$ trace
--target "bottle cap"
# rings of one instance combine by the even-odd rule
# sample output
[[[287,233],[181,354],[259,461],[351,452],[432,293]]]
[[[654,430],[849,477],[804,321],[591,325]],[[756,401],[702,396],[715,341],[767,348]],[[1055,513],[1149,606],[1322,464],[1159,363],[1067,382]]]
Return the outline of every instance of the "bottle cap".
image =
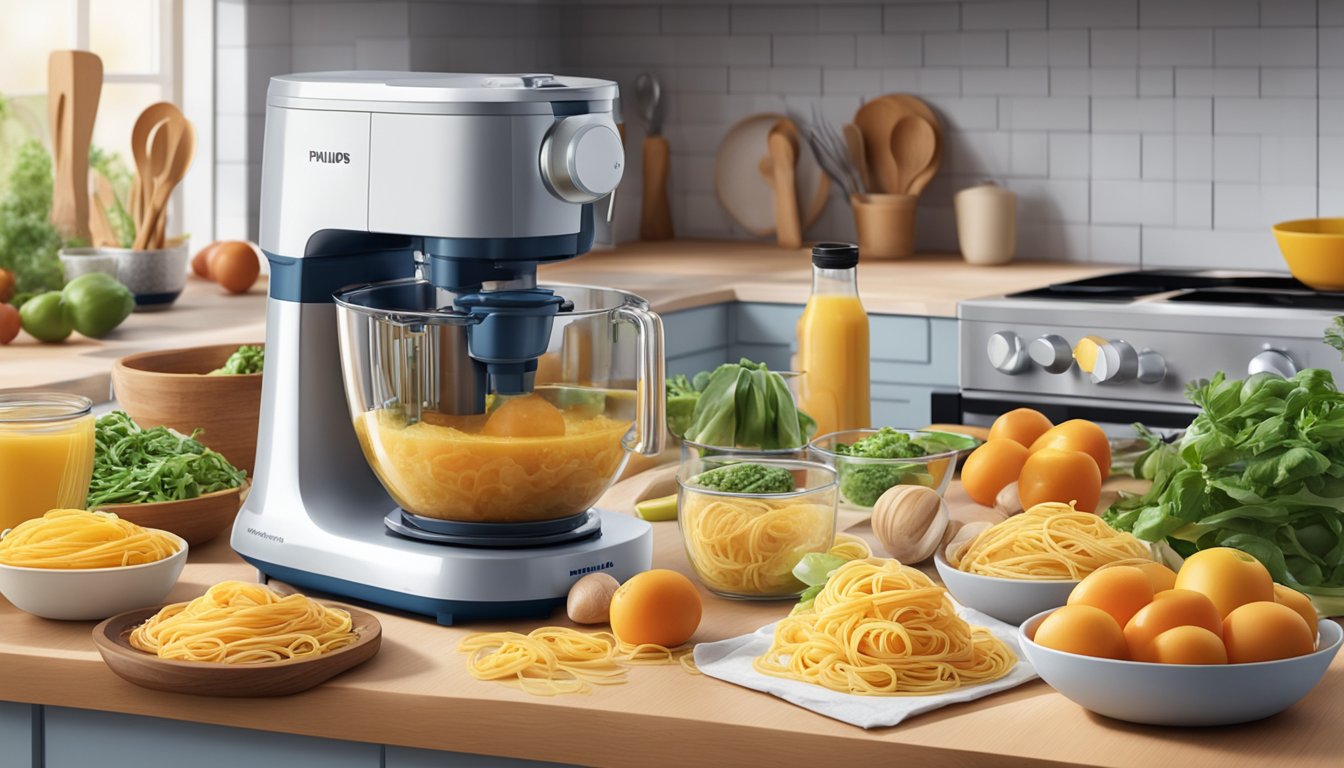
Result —
[[[857,245],[846,243],[819,243],[812,248],[812,263],[815,267],[830,269],[851,269],[857,266],[859,259],[859,251]]]

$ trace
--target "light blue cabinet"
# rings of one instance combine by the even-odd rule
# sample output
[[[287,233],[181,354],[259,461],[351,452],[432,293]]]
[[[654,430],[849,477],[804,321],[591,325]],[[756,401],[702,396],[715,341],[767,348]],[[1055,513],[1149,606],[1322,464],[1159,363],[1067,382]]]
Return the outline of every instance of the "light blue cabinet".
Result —
[[[948,318],[871,314],[870,321],[872,424],[902,427],[918,427],[931,422],[930,397],[934,391],[956,391],[958,377],[957,320]],[[663,314],[668,343],[667,354],[668,374],[689,374],[744,357],[764,362],[775,370],[789,370],[796,347],[796,325],[803,308],[799,305],[737,302]]]
[[[0,768],[32,768],[37,764],[34,758],[35,743],[40,737],[40,730],[36,730],[35,717],[40,717],[41,708],[27,704],[0,702]]]
[[[568,764],[514,759],[501,757],[405,748],[390,746],[386,748],[385,768],[563,768]]]

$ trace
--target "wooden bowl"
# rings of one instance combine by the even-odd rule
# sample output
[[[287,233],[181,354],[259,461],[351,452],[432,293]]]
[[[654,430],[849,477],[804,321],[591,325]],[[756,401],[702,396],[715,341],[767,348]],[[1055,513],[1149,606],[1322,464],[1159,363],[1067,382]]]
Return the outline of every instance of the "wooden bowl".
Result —
[[[193,548],[212,540],[232,525],[250,483],[246,480],[241,487],[212,492],[187,500],[145,503],[106,504],[101,506],[97,510],[115,513],[121,518],[141,526],[169,531],[181,537]]]
[[[262,384],[262,374],[215,376],[205,375],[221,366],[241,344],[218,345],[147,352],[123,357],[115,362],[112,372],[114,393],[119,405],[139,425],[145,428],[164,425],[189,436],[197,427],[203,430],[197,440],[224,455],[234,465],[252,475],[254,469]]]
[[[258,664],[236,664],[167,660],[134,648],[128,643],[131,631],[156,613],[162,606],[137,609],[116,615],[98,624],[92,632],[93,641],[108,667],[123,679],[143,687],[170,692],[223,697],[267,697],[291,695],[310,689],[370,659],[378,652],[381,642],[381,625],[372,614],[346,605],[331,603],[323,604],[349,611],[358,638],[354,644],[321,656]]]

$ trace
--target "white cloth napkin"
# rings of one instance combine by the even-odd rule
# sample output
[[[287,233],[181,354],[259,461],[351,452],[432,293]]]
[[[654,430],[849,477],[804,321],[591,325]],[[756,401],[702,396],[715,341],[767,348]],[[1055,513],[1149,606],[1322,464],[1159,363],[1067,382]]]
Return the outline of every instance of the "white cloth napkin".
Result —
[[[893,726],[912,716],[952,704],[973,700],[1017,686],[1038,676],[1021,652],[1017,639],[1017,628],[972,609],[958,606],[958,613],[971,625],[985,627],[1010,647],[1018,658],[1017,664],[1007,675],[995,681],[925,696],[861,696],[837,692],[817,685],[765,675],[753,670],[753,659],[765,653],[771,645],[775,624],[768,625],[750,634],[715,642],[697,644],[694,650],[695,663],[703,674],[752,689],[768,693],[815,712],[863,728]]]

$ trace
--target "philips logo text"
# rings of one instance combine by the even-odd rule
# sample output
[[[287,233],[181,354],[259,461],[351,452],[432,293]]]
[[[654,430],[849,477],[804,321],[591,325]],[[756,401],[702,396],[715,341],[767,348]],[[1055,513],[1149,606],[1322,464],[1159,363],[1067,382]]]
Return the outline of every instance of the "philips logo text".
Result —
[[[249,534],[256,536],[260,538],[278,543],[283,544],[285,540],[282,536],[272,534],[250,527],[246,529]]]
[[[591,573],[607,570],[614,568],[614,564],[611,560],[603,563],[569,570],[569,576],[576,577]]]
[[[309,162],[315,162],[331,164],[349,164],[351,161],[350,154],[346,152],[324,151],[309,151],[308,156]]]

